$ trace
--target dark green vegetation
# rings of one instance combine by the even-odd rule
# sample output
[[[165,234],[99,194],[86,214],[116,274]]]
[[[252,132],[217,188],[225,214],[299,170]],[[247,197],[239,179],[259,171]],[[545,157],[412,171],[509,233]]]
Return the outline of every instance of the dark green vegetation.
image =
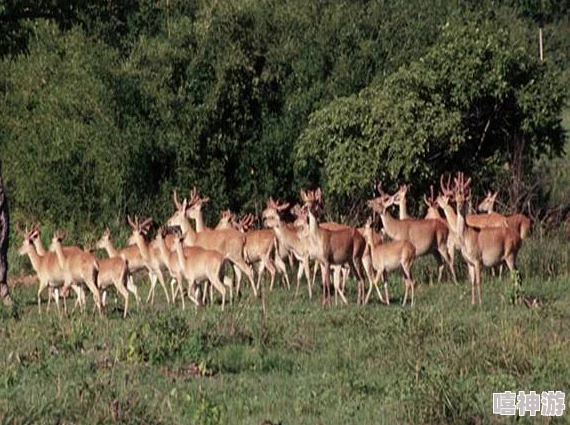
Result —
[[[482,308],[469,306],[470,290],[463,277],[461,285],[445,284],[429,287],[421,270],[416,272],[422,283],[413,309],[399,306],[403,293],[399,276],[394,276],[391,283],[392,306],[386,307],[373,302],[364,308],[356,306],[354,281],[349,290],[351,305],[323,311],[317,298],[309,302],[305,291],[297,301],[282,286],[268,294],[268,316],[263,327],[259,301],[246,297],[222,313],[218,305],[196,311],[191,308],[184,311],[166,305],[159,291],[156,306],[134,307],[128,319],[121,319],[120,302],[116,305],[111,297],[107,318],[76,314],[61,321],[54,312],[37,314],[34,289],[18,288],[13,292],[20,305],[13,318],[4,311],[0,327],[0,416],[2,423],[169,424],[260,424],[265,420],[285,424],[323,424],[514,423],[513,419],[492,416],[492,392],[511,390],[562,390],[570,388],[570,313],[569,277],[570,251],[567,244],[555,239],[548,244],[537,235],[524,246],[521,256],[524,295],[541,300],[537,310],[511,304],[511,280],[497,281],[484,276]],[[567,410],[564,416],[548,423],[569,423]]]
[[[355,218],[362,213],[359,202],[369,195],[374,177],[387,183],[412,182],[412,197],[417,199],[442,171],[464,170],[475,178],[476,189],[506,188],[501,196],[508,210],[528,208],[527,199],[543,210],[549,207],[550,186],[544,177],[550,157],[560,155],[565,141],[559,120],[570,85],[567,49],[570,42],[567,1],[529,2],[413,1],[370,2],[242,1],[164,1],[86,2],[14,0],[0,2],[0,92],[4,103],[0,111],[0,149],[15,219],[50,221],[79,237],[108,223],[114,230],[123,223],[126,213],[150,215],[160,220],[171,211],[169,199],[173,187],[185,190],[194,185],[213,200],[205,212],[212,221],[222,208],[258,212],[268,195],[293,198],[301,187],[322,185],[330,212]],[[544,26],[544,63],[538,59],[538,26]]]

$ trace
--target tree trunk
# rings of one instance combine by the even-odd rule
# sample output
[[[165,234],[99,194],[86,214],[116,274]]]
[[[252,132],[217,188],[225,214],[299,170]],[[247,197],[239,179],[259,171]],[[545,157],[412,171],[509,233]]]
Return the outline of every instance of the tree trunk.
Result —
[[[9,292],[7,276],[8,278],[8,260],[7,256],[9,241],[9,214],[8,203],[5,189],[2,178],[2,172],[1,161],[0,164],[0,301],[5,305],[11,305],[11,300]]]

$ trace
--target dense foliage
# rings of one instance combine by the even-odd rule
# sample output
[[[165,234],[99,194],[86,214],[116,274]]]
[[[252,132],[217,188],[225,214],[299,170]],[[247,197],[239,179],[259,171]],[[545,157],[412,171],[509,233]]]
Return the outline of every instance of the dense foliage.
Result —
[[[0,113],[0,149],[15,216],[27,220],[39,219],[79,228],[122,223],[126,213],[152,214],[160,220],[171,211],[170,193],[173,188],[184,190],[196,184],[212,201],[206,212],[211,222],[221,207],[258,211],[267,196],[293,197],[301,186],[324,185],[331,204],[338,211],[369,192],[373,179],[412,182],[417,193],[443,171],[461,168],[474,173],[485,188],[498,180],[512,182],[511,205],[520,206],[521,193],[533,182],[528,172],[540,157],[561,154],[565,140],[560,121],[568,86],[568,59],[564,52],[570,41],[569,11],[565,2],[507,2],[499,7],[494,2],[442,1],[347,2],[259,1],[212,2],[208,0],[168,1],[86,2],[15,0],[0,4],[0,92],[4,101]],[[537,58],[537,26],[544,26],[545,62]]]

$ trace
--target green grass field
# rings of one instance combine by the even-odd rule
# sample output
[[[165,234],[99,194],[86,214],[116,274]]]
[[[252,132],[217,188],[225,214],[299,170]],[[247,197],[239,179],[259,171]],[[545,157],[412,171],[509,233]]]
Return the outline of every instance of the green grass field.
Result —
[[[13,289],[19,306],[12,312],[0,311],[0,423],[7,424],[39,423],[44,424],[259,424],[266,423],[297,424],[468,424],[533,423],[530,418],[502,417],[492,415],[492,392],[570,390],[570,338],[569,251],[565,240],[535,236],[523,246],[520,258],[524,295],[539,298],[541,307],[534,309],[510,303],[514,289],[508,277],[500,281],[483,276],[483,308],[470,306],[470,288],[463,277],[460,284],[420,285],[414,308],[398,306],[404,293],[398,276],[394,276],[391,286],[392,306],[383,306],[374,301],[365,307],[355,306],[355,289],[352,283],[349,306],[322,310],[318,299],[307,300],[306,290],[298,300],[282,286],[267,294],[268,312],[264,325],[259,302],[245,293],[245,297],[222,313],[219,306],[184,310],[165,305],[163,294],[158,292],[156,305],[134,305],[128,319],[121,319],[121,305],[111,297],[106,318],[77,313],[61,320],[54,311],[38,315],[34,287]],[[570,423],[568,408],[562,418],[536,418],[539,423]],[[425,283],[425,270],[421,264],[415,275]],[[139,284],[144,295],[148,287],[146,281]]]

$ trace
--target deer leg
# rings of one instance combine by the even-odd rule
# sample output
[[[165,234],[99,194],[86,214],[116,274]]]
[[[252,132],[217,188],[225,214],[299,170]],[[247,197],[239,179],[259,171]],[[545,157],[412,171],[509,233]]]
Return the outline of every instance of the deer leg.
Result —
[[[477,287],[477,292],[479,304],[480,305],[482,304],[481,295],[481,266],[479,265],[478,264],[475,268],[476,283]]]
[[[275,260],[274,262],[277,269],[285,278],[286,284],[289,291],[290,289],[290,282],[286,266],[282,258],[276,252],[275,256]]]
[[[276,276],[276,268],[273,262],[269,256],[267,256],[264,262],[265,263],[265,267],[268,270],[271,277],[270,284],[270,290],[274,289],[273,288]]]
[[[132,275],[129,274],[127,280],[127,288],[135,297],[135,301],[136,299],[137,306],[139,306],[140,300],[140,298],[138,294],[138,289],[134,283]]]
[[[219,277],[219,275],[214,275],[210,277],[211,287],[215,287],[217,291],[221,294],[222,298],[222,305],[221,310],[223,311],[225,306],[225,302],[226,292],[225,288],[221,281]]]
[[[231,260],[234,264],[234,266],[238,268],[241,272],[245,273],[249,280],[251,285],[254,296],[257,297],[258,293],[255,284],[252,270],[251,269],[245,262],[242,258],[231,258]],[[239,274],[239,275],[241,279],[241,274]]]
[[[381,276],[382,276],[382,280],[384,284],[385,295],[386,299],[386,304],[388,305],[390,304],[388,290],[388,275],[387,270],[384,270]]]
[[[311,281],[311,285],[312,287],[315,283],[316,278],[317,274],[317,271],[319,267],[319,263],[316,261],[315,261],[313,269],[313,273]]]

